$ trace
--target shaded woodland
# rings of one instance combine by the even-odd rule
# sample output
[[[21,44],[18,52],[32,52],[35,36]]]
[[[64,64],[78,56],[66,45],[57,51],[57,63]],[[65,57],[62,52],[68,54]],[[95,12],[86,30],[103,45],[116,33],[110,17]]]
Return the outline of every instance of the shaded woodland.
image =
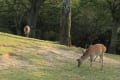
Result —
[[[23,29],[26,24],[30,25],[31,29],[30,37],[45,40],[58,41],[62,44],[69,46],[74,45],[76,46],[85,48],[86,47],[90,44],[99,43],[103,43],[106,47],[107,45],[107,51],[110,53],[115,53],[120,54],[120,4],[120,0],[0,0],[0,31],[14,34],[22,36],[24,35],[24,33]]]

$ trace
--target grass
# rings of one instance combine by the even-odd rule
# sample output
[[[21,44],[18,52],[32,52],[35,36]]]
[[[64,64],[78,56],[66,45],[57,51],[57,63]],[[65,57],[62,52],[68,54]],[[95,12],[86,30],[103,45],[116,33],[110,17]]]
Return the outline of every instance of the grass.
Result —
[[[120,55],[114,54],[106,54],[104,55],[108,57],[119,61],[120,59]]]
[[[11,35],[12,34],[2,33],[0,32],[0,54],[0,80],[120,80],[120,75],[119,77],[120,71],[120,65],[116,64],[105,64],[104,66],[104,70],[102,71],[100,71],[100,63],[94,62],[93,66],[94,67],[90,69],[89,66],[89,64],[86,60],[86,62],[82,64],[80,68],[77,67],[76,58],[78,58],[74,55],[79,55],[79,49],[75,47],[69,48],[65,46],[61,45],[60,45],[56,42],[45,41],[43,40],[39,40],[31,38],[27,38],[19,36]],[[5,63],[6,65],[2,65],[2,60],[1,56],[7,53],[12,54],[11,59],[13,58],[19,61],[21,61],[26,62],[18,65],[16,63],[15,67],[14,65],[9,65],[6,63]],[[120,56],[119,55],[115,55],[107,54],[105,56],[110,57],[108,58],[114,59],[118,61],[120,60]],[[73,54],[73,58],[69,57]],[[68,57],[66,56],[67,54],[68,56]],[[66,53],[69,52],[71,53]],[[54,51],[56,52],[53,52]],[[59,53],[61,54],[58,54]],[[25,66],[26,65],[28,66]]]

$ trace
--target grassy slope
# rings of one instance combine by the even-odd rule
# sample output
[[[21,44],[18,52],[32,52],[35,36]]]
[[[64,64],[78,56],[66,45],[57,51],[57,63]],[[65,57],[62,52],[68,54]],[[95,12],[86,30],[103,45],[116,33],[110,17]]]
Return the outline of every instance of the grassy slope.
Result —
[[[58,44],[54,42],[38,40],[36,39],[26,38],[12,35],[4,33],[0,33],[0,75],[0,80],[120,80],[120,75],[119,77],[120,71],[120,65],[112,64],[105,64],[104,66],[104,70],[102,71],[99,70],[100,64],[95,62],[95,63],[93,67],[95,68],[89,69],[89,65],[88,63],[84,63],[81,67],[82,68],[77,68],[75,59],[78,58],[79,54],[78,55],[79,49],[73,48],[68,48],[64,46]],[[7,54],[11,55],[9,57],[10,59],[2,57],[3,54]],[[120,60],[120,56],[116,58],[116,56],[114,56],[114,60],[115,59],[119,61]],[[112,58],[113,55],[106,55],[111,58]],[[1,62],[3,60],[5,61]],[[12,60],[13,62],[10,61]]]

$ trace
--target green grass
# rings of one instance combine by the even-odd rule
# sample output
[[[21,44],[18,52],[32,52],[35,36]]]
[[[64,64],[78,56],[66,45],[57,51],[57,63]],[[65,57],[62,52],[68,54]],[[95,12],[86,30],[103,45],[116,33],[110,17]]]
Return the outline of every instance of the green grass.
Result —
[[[89,67],[89,63],[86,62],[82,64],[80,68],[77,67],[77,65],[76,58],[70,59],[72,58],[68,58],[64,55],[62,55],[67,53],[56,54],[60,51],[64,52],[72,52],[67,54],[69,55],[67,56],[71,56],[72,53],[74,58],[75,55],[79,55],[79,49],[75,47],[69,48],[65,46],[61,45],[60,45],[56,42],[47,41],[34,39],[32,38],[27,38],[19,36],[11,35],[12,34],[2,33],[0,32],[0,55],[0,80],[120,80],[120,65],[116,64],[105,64],[104,67],[103,71],[100,71],[100,63],[94,62],[93,66],[94,67],[90,69]],[[2,65],[3,62],[1,62],[2,59],[1,56],[7,53],[12,55],[14,55],[10,57],[15,59],[20,60],[27,63],[19,64],[16,66],[6,64],[9,66]],[[120,60],[120,56],[119,55],[115,55],[107,54],[104,56],[114,59],[118,61]],[[24,66],[23,64],[28,64],[28,66]],[[47,50],[48,47],[50,47],[51,48]],[[55,48],[56,52],[53,52]],[[74,52],[76,53],[73,53]]]

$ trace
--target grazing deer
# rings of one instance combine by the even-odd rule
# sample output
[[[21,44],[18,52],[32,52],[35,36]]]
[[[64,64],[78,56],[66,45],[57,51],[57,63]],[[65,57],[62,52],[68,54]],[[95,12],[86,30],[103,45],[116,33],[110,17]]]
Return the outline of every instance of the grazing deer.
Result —
[[[28,25],[27,24],[24,28],[24,36],[29,37],[30,30],[30,26]]]
[[[91,45],[85,50],[87,51],[84,51],[82,56],[78,59],[77,58],[78,63],[78,67],[80,67],[80,66],[84,60],[88,58],[89,56],[90,58],[90,67],[92,67],[92,63],[94,59],[94,57],[98,57],[99,56],[100,57],[101,65],[101,71],[103,68],[103,56],[106,51],[106,47],[102,44],[93,44],[95,45]]]

